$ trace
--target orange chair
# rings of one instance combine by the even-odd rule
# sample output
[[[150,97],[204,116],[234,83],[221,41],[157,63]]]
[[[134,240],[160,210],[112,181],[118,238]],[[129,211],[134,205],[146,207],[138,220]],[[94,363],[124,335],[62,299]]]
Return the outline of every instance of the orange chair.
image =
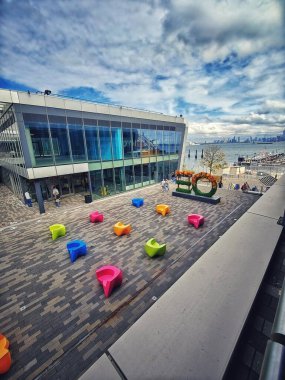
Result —
[[[9,341],[6,337],[1,334],[0,335],[0,374],[2,374],[6,373],[10,369],[11,363],[11,357],[9,349],[8,350],[9,345]]]
[[[114,233],[118,236],[120,236],[126,234],[126,235],[130,233],[131,231],[131,225],[129,224],[125,225],[121,222],[118,222],[114,225],[113,230],[114,228]]]
[[[162,204],[160,204],[156,206],[156,212],[162,214],[164,216],[169,213],[170,213],[170,207],[168,205]]]

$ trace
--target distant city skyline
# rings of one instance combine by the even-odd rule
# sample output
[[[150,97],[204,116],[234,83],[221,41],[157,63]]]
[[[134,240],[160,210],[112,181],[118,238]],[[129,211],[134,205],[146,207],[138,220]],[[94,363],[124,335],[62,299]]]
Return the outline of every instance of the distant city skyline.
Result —
[[[171,115],[182,115],[187,119],[189,131],[195,140],[217,139],[221,136],[264,135],[276,135],[283,132],[285,120],[284,79],[285,66],[284,25],[284,1],[278,0],[230,0],[205,0],[199,2],[195,0],[147,0],[143,1],[131,0],[86,0],[79,2],[75,0],[40,1],[20,0],[1,0],[0,52],[1,56],[0,88],[35,92],[49,90],[55,94],[159,112]]]
[[[241,136],[234,136],[220,137],[216,139],[205,139],[201,138],[196,140],[192,139],[191,133],[188,134],[188,141],[195,143],[202,143],[204,142],[216,144],[227,143],[243,143],[264,142],[285,142],[285,128],[282,133],[278,135],[274,136],[267,136],[264,134],[253,136],[249,136],[245,135]]]

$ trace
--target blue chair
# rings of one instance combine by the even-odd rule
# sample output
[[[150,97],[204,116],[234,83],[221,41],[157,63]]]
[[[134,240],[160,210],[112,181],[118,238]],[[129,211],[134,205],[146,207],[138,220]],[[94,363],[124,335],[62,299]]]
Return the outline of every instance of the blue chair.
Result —
[[[86,255],[87,251],[87,247],[85,242],[80,240],[75,240],[68,243],[67,244],[67,249],[70,255],[71,262],[74,262],[79,256],[83,256]]]
[[[144,199],[142,198],[135,198],[133,199],[132,200],[132,205],[138,208],[142,206],[143,206],[144,202]]]

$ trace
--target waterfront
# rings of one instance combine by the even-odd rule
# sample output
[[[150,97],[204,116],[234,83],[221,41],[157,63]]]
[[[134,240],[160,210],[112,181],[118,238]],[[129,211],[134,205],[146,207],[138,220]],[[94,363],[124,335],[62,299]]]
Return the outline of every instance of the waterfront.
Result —
[[[270,144],[252,144],[248,143],[212,144],[219,146],[225,154],[225,160],[229,166],[233,164],[238,161],[238,157],[244,157],[245,159],[249,159],[256,155],[267,154],[278,154],[285,153],[285,142],[277,142]],[[201,170],[205,170],[205,167],[201,164],[201,160],[202,150],[205,151],[211,144],[189,145],[187,144],[185,152],[185,157],[183,163],[187,169],[191,169],[197,172]],[[188,157],[189,151],[190,149],[190,157]],[[195,157],[197,151],[197,160]]]

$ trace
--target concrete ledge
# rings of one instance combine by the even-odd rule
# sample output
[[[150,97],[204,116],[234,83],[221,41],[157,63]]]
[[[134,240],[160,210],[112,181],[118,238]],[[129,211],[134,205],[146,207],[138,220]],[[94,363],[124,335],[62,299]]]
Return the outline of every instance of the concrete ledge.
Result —
[[[281,215],[282,217],[284,213],[285,201],[285,187],[275,184],[266,192],[263,195],[258,201],[253,204],[253,206],[247,211],[249,212],[263,216],[273,218],[277,221]]]
[[[141,378],[146,379],[167,378],[186,379],[221,379],[226,371],[227,366],[258,290],[282,230],[274,220],[256,215],[246,214],[219,240],[173,285],[109,350],[114,359],[128,380]]]
[[[115,369],[111,362],[108,358],[106,354],[105,354],[99,358],[92,367],[87,370],[79,379],[80,380],[121,380],[121,377]],[[94,374],[96,374],[95,378]]]
[[[211,197],[201,196],[193,194],[189,194],[181,192],[173,191],[172,194],[172,196],[180,197],[188,199],[194,200],[211,204],[215,204],[219,203],[221,198],[219,197],[214,197],[216,196]]]

